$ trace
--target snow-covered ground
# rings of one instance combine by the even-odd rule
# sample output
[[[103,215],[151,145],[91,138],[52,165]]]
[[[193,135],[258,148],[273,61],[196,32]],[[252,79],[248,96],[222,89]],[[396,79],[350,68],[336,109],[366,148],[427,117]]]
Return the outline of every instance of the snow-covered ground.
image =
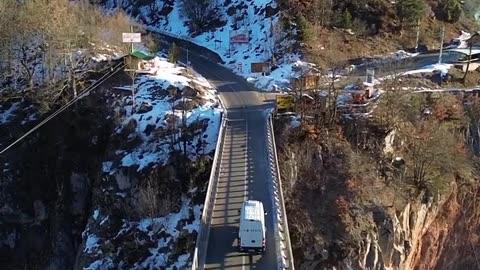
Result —
[[[256,76],[248,77],[247,81],[256,85],[257,88],[271,91],[274,90],[278,91],[285,90],[289,90],[289,86],[292,78],[298,78],[302,74],[308,72],[315,65],[298,60],[288,64],[281,65],[276,69],[272,71],[269,75],[263,76]]]
[[[112,238],[103,238],[90,231],[90,227],[96,227],[96,231],[108,230],[112,223],[109,216],[104,214],[98,208],[94,212],[88,228],[84,231],[83,236],[86,240],[84,252],[97,259],[92,261],[84,270],[122,269],[121,262],[124,258],[120,258],[120,262],[116,254],[109,249],[109,241],[120,241],[133,235],[137,239],[142,239],[144,246],[148,242],[154,244],[146,250],[147,257],[136,263],[128,269],[166,269],[170,270],[179,269],[185,269],[189,260],[191,255],[187,253],[179,255],[175,254],[178,238],[197,231],[200,225],[201,206],[191,206],[191,201],[183,197],[180,211],[163,217],[143,219],[139,221],[128,221],[124,220],[120,230]],[[143,243],[136,243],[140,245]]]
[[[434,64],[425,66],[419,69],[407,71],[400,74],[403,75],[407,75],[421,73],[432,73],[436,71],[439,71],[444,77],[447,73],[448,75],[448,70],[454,65],[452,64],[448,64],[443,63],[439,64]]]
[[[184,143],[179,141],[184,130],[182,124],[186,124],[190,131],[187,146],[187,155],[193,160],[214,150],[219,130],[221,110],[215,90],[207,80],[192,70],[170,63],[163,56],[159,55],[152,61],[153,65],[150,73],[137,77],[135,85],[135,109],[132,111],[131,87],[126,85],[111,90],[119,93],[120,97],[110,105],[115,106],[116,115],[114,121],[118,122],[114,136],[120,136],[123,143],[116,148],[115,155],[102,163],[106,179],[110,179],[114,182],[107,185],[104,196],[110,196],[119,200],[128,201],[137,196],[131,187],[120,192],[112,191],[119,176],[129,167],[133,167],[141,173],[151,170],[155,166],[166,165],[173,150],[182,152]],[[83,251],[87,261],[85,270],[122,268],[123,263],[131,269],[184,269],[191,259],[190,248],[194,243],[200,224],[200,217],[203,205],[196,205],[184,193],[180,208],[165,216],[138,220],[128,218],[110,217],[105,209],[110,207],[100,205],[93,211],[92,216],[83,234],[85,246]],[[137,255],[134,260],[127,259],[125,254],[133,243]],[[119,257],[118,252],[124,254]],[[120,219],[121,226],[117,225]]]
[[[222,26],[194,37],[190,37],[187,21],[181,6],[181,1],[172,1],[156,0],[154,4],[141,6],[136,19],[148,25],[150,29],[169,34],[179,38],[185,39],[207,48],[219,54],[226,66],[236,73],[246,78],[257,87],[269,91],[283,87],[289,82],[289,78],[293,75],[290,66],[300,60],[300,56],[293,53],[282,53],[282,57],[275,62],[279,68],[265,78],[260,73],[251,73],[251,63],[267,62],[271,60],[274,48],[284,47],[293,42],[286,39],[284,32],[280,30],[278,25],[280,14],[277,10],[276,0],[261,0],[251,1],[235,0],[223,3],[219,2],[218,8],[221,20],[226,24]],[[245,34],[248,38],[248,43],[230,43],[230,37],[238,34]],[[118,1],[106,0],[106,9],[113,9],[118,5]],[[126,2],[120,4],[127,10],[132,11],[132,6]],[[170,10],[166,16],[161,11]]]
[[[445,47],[446,49],[461,48],[467,48],[468,46],[467,40],[471,38],[471,34],[467,32],[463,31],[461,31],[460,35],[456,38],[452,39],[451,44]]]
[[[174,130],[177,138],[172,146],[170,136],[159,137],[155,131],[163,131],[182,126],[182,117],[187,125],[197,124],[201,125],[201,130],[195,130],[194,142],[188,144],[187,151],[190,157],[194,158],[199,154],[210,153],[214,148],[218,134],[220,114],[221,110],[218,106],[216,91],[206,79],[192,71],[168,62],[166,58],[156,57],[154,61],[153,74],[145,74],[136,79],[135,110],[132,114],[132,101],[130,96],[131,86],[118,87],[118,91],[124,91],[128,94],[123,99],[124,106],[115,108],[118,113],[124,108],[125,117],[117,128],[117,134],[121,134],[123,130],[127,128],[132,121],[135,123],[135,134],[131,134],[128,138],[139,138],[141,143],[133,149],[117,149],[118,160],[108,160],[104,162],[104,172],[113,175],[118,167],[128,167],[138,165],[138,172],[152,164],[164,164],[168,159],[171,150],[182,150],[182,145],[178,140],[182,134],[180,130]],[[176,92],[172,98],[172,91]],[[201,145],[197,144],[200,139]],[[185,106],[185,111],[181,108]]]

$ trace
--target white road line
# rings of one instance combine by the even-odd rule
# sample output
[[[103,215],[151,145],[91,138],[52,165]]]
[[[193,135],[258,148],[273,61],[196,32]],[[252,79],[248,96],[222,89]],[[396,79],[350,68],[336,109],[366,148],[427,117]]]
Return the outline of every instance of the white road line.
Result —
[[[244,189],[244,200],[247,200],[247,193],[249,181],[248,180],[248,168],[249,164],[248,159],[249,158],[248,153],[248,144],[249,140],[248,139],[249,137],[248,122],[245,118],[246,131],[246,135],[245,152],[245,170]]]

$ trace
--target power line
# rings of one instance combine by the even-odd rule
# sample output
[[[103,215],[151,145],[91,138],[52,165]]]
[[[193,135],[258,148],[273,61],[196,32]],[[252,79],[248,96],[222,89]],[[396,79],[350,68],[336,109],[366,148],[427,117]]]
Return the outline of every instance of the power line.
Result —
[[[96,88],[105,81],[124,68],[124,63],[122,62],[111,68],[111,71],[105,74],[91,85],[85,90],[80,93],[79,95],[68,102],[59,109],[46,118],[19,138],[13,142],[1,151],[0,150],[0,155],[1,155],[31,134],[38,129],[44,125],[49,121],[62,112],[72,105],[77,101],[84,97],[87,94]]]

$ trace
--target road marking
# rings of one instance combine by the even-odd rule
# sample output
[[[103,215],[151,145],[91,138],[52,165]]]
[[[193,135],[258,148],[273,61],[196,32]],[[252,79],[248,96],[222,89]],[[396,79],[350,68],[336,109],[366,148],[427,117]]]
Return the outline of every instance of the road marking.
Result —
[[[249,159],[248,152],[248,148],[249,150],[248,144],[249,140],[248,139],[249,137],[248,122],[249,121],[245,120],[246,130],[246,135],[245,133],[246,138],[245,149],[245,170],[244,189],[244,200],[247,200],[247,192],[249,183],[248,180],[249,177],[248,172],[248,164],[249,166],[248,159]]]
[[[242,270],[246,269],[245,268],[245,257],[247,256],[243,255],[242,258]]]

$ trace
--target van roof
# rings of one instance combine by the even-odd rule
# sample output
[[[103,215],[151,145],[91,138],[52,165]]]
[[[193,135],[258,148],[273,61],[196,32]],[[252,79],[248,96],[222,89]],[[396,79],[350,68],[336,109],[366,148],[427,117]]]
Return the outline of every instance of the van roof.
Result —
[[[244,209],[244,219],[262,221],[264,216],[263,209],[263,205],[261,202],[252,200],[247,200],[249,201],[245,201],[243,205]]]

